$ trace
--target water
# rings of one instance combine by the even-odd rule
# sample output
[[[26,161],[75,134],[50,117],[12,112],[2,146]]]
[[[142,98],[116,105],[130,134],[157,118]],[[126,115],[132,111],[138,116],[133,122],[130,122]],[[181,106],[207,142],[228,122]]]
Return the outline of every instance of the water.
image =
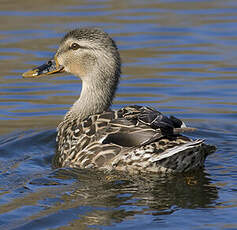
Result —
[[[0,164],[0,229],[104,229],[225,229],[237,229],[237,170],[236,143],[237,123],[237,69],[236,65],[237,51],[237,4],[235,0],[217,1],[176,1],[172,0],[158,1],[112,1],[80,1],[72,0],[51,2],[44,0],[33,1],[1,0],[0,5]],[[51,169],[51,161],[55,147],[56,127],[70,106],[77,98],[81,87],[80,80],[67,74],[39,79],[22,79],[21,74],[26,70],[47,60],[52,56],[61,37],[71,29],[84,25],[102,27],[115,39],[121,52],[123,63],[123,74],[113,107],[115,109],[128,104],[144,104],[152,106],[167,114],[174,114],[199,130],[191,135],[195,138],[205,138],[208,142],[217,146],[218,151],[207,159],[205,169],[194,174],[166,176],[153,175],[132,177],[84,170]]]

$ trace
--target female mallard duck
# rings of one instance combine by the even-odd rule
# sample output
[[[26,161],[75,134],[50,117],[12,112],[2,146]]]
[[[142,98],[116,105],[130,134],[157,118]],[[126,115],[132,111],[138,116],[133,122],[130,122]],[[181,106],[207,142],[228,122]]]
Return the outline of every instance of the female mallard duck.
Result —
[[[187,137],[181,135],[178,133],[192,129],[185,127],[183,122],[172,116],[168,118],[161,113],[152,108],[143,106],[127,106],[117,111],[109,110],[118,84],[121,71],[121,67],[120,56],[115,43],[108,34],[101,30],[96,28],[80,28],[67,33],[62,40],[54,58],[46,64],[40,66],[23,74],[24,77],[37,77],[64,71],[71,73],[81,78],[82,82],[82,88],[80,96],[67,113],[64,119],[58,126],[57,145],[57,149],[53,164],[57,167],[77,167],[84,168],[113,169],[131,172],[184,172],[198,168],[203,167],[205,158],[215,150],[215,146],[205,145],[203,140],[192,140]]]

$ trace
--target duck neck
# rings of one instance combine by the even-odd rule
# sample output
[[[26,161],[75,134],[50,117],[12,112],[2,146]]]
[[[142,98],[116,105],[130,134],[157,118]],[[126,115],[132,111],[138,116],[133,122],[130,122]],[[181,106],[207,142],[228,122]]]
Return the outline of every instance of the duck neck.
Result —
[[[82,88],[80,96],[70,109],[66,115],[64,119],[71,118],[76,118],[82,120],[93,114],[101,113],[108,110],[112,103],[113,98],[117,87],[119,77],[119,73],[109,76],[94,76],[82,78]]]

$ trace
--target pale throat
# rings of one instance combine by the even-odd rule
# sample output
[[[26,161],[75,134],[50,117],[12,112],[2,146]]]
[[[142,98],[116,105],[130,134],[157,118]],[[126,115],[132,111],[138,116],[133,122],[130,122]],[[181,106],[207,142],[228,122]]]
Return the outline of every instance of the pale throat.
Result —
[[[92,82],[87,81],[82,79],[82,88],[81,93],[77,101],[75,102],[67,113],[65,117],[65,119],[69,117],[77,118],[78,119],[82,120],[93,114],[101,113],[108,110],[112,102],[112,101],[114,94],[115,86],[111,85],[112,84],[117,84],[114,82],[115,83],[109,82],[104,82],[103,80],[99,80]]]

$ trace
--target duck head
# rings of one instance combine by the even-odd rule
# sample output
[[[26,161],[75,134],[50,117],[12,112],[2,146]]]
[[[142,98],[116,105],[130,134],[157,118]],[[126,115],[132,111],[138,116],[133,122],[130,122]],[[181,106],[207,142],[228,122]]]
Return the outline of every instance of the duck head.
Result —
[[[65,71],[79,77],[83,80],[93,80],[89,77],[102,76],[106,76],[109,71],[109,76],[118,76],[120,73],[120,57],[115,42],[110,38],[108,34],[100,29],[96,28],[79,28],[71,31],[65,35],[61,41],[58,49],[53,59],[44,64],[34,68],[24,73],[23,77],[27,78],[32,77],[40,77]]]

